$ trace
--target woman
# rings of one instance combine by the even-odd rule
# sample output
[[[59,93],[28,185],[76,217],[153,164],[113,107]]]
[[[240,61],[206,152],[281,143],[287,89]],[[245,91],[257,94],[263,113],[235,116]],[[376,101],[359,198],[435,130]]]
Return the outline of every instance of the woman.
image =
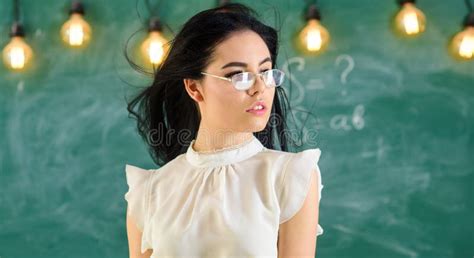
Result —
[[[318,223],[319,202],[322,188],[320,172],[317,163],[321,153],[319,149],[309,149],[296,153],[286,152],[285,119],[284,91],[282,85],[284,78],[283,72],[275,68],[278,44],[278,39],[276,30],[258,21],[253,10],[241,4],[228,4],[213,9],[202,11],[188,20],[174,39],[168,55],[155,74],[153,84],[135,97],[128,105],[128,110],[137,120],[139,133],[147,142],[159,169],[144,169],[126,164],[126,176],[129,189],[125,196],[128,203],[127,214],[127,231],[130,257],[192,256],[197,257],[263,256],[276,257],[297,256],[314,258],[316,250],[316,237],[324,232]],[[283,150],[275,150],[273,143],[275,133],[278,145]]]

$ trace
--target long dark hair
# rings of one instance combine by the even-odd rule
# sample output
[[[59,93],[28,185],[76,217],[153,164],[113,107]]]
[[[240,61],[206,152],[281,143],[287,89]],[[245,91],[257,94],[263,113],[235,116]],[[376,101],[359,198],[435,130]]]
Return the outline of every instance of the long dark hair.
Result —
[[[258,21],[258,14],[252,9],[242,4],[236,3],[228,3],[215,8],[202,11],[190,18],[171,41],[169,51],[163,62],[155,71],[152,85],[139,92],[127,105],[127,111],[137,120],[137,128],[140,135],[148,144],[149,151],[155,163],[161,166],[165,164],[186,151],[190,143],[197,135],[200,122],[200,115],[198,107],[194,100],[188,95],[183,82],[183,78],[200,79],[204,76],[200,73],[210,62],[212,54],[216,46],[227,38],[234,32],[245,30],[250,30],[260,35],[267,46],[271,55],[273,69],[276,67],[279,43],[277,30]],[[287,151],[290,138],[286,133],[287,129],[286,117],[290,106],[283,87],[277,87],[269,121],[264,130],[254,134],[266,148]],[[137,68],[128,56],[125,47],[125,55],[132,67]]]

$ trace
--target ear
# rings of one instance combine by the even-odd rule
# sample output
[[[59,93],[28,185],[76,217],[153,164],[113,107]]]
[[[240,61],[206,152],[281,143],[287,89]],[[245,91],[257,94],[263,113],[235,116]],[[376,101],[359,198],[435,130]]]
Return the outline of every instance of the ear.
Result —
[[[200,82],[197,80],[185,78],[183,81],[185,88],[187,92],[190,96],[193,99],[197,102],[203,101],[204,100],[202,92],[202,88]]]

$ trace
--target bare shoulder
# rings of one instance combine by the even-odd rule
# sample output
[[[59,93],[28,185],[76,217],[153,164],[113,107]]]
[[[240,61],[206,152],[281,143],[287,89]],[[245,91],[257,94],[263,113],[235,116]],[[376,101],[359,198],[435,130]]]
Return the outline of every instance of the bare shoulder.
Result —
[[[280,224],[278,240],[278,249],[279,257],[288,257],[292,256],[307,257],[314,257],[316,253],[316,247],[319,212],[319,193],[316,173],[316,169],[311,172],[310,187],[308,193],[301,208],[293,217],[284,223]]]
[[[128,215],[127,214],[126,220],[127,234],[129,250],[129,257],[132,258],[149,258],[151,255],[153,251],[152,249],[147,249],[145,253],[141,253],[142,239],[142,233],[137,226],[137,225],[132,216]]]

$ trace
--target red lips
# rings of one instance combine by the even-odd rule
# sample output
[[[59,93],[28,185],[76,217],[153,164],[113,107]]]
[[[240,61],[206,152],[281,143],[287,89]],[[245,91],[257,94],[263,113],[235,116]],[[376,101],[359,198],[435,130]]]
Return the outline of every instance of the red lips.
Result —
[[[266,109],[266,106],[264,101],[258,101],[254,103],[250,108],[245,111],[248,111],[253,110],[256,106],[260,105],[264,108],[262,110]]]

